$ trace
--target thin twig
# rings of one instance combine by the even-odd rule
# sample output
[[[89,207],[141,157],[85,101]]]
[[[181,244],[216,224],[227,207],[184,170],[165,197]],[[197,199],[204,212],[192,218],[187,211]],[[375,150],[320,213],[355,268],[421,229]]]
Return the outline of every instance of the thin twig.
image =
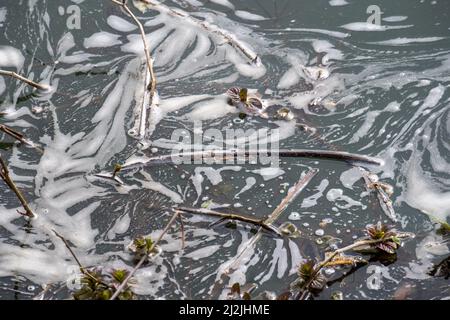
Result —
[[[35,88],[46,91],[50,89],[50,86],[49,86],[45,84],[41,84],[37,83],[18,74],[12,71],[0,70],[0,75],[13,77]]]
[[[150,81],[148,89],[150,92],[152,101],[156,90],[156,86],[157,82],[153,67],[153,60],[150,53],[148,44],[144,28],[142,24],[139,20],[129,8],[126,1],[121,2],[116,0],[110,0],[114,3],[122,7],[126,11],[128,15],[132,18],[139,28],[143,43],[147,66],[151,79],[151,83]]]
[[[1,131],[15,139],[34,148],[40,152],[41,154],[44,151],[33,142],[27,139],[24,135],[9,127],[3,124],[0,124],[0,131]]]
[[[251,217],[248,217],[241,215],[233,213],[223,213],[207,209],[201,208],[196,208],[176,207],[175,209],[182,213],[186,213],[204,215],[210,216],[217,217],[221,218],[221,220],[234,220],[239,221],[257,226],[262,228],[268,231],[275,233],[280,236],[282,235],[280,231],[275,227],[270,224],[266,223],[264,219],[259,219]]]
[[[175,211],[172,217],[169,221],[164,229],[157,239],[148,250],[146,254],[142,256],[142,257],[133,269],[127,276],[120,285],[114,293],[110,299],[111,300],[115,300],[118,296],[123,290],[127,284],[128,282],[135,273],[142,265],[148,258],[150,254],[168,231],[171,226],[175,221],[180,214],[178,211]]]
[[[116,0],[110,0],[114,3],[122,7],[125,11],[134,21],[139,28],[143,44],[146,61],[147,69],[144,76],[144,85],[145,87],[141,105],[141,109],[138,115],[138,118],[135,124],[135,127],[138,132],[138,138],[145,138],[147,119],[147,108],[155,106],[156,102],[156,90],[157,80],[155,75],[153,63],[153,59],[150,52],[144,28],[142,24],[139,20],[130,9],[127,5],[127,0],[118,1]]]
[[[234,48],[239,51],[253,63],[257,66],[261,66],[261,60],[259,56],[254,52],[250,49],[245,47],[241,42],[228,32],[216,26],[199,20],[180,10],[175,10],[158,2],[150,0],[138,0],[163,13],[165,13],[171,16],[184,19],[188,21],[194,25],[203,29],[210,33],[214,34],[218,36],[223,40]],[[114,1],[118,0],[111,0]]]
[[[25,213],[18,211],[19,213],[28,217],[33,218],[35,217],[35,215],[29,206],[28,203],[22,193],[11,178],[9,174],[9,170],[6,164],[0,155],[0,162],[1,166],[0,171],[0,176],[12,191],[14,192],[21,203],[25,211]]]

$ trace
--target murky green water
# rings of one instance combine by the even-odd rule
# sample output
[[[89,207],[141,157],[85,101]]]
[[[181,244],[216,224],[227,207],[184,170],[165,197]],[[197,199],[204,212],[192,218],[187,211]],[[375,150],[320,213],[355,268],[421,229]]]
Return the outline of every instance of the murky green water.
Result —
[[[0,122],[19,130],[44,148],[43,155],[24,145],[0,151],[14,178],[39,216],[29,223],[17,213],[18,203],[13,193],[0,182],[0,297],[4,299],[30,299],[42,291],[41,286],[53,284],[45,297],[67,298],[70,292],[63,285],[77,267],[64,246],[50,229],[55,229],[71,242],[83,264],[132,268],[133,262],[125,247],[136,235],[149,234],[156,238],[171,216],[169,208],[176,204],[199,207],[203,203],[261,217],[269,215],[307,168],[319,168],[318,174],[275,224],[291,221],[301,230],[303,236],[292,240],[263,236],[227,283],[257,283],[257,294],[265,290],[283,293],[296,277],[296,269],[304,259],[321,259],[326,246],[317,244],[317,229],[340,240],[339,245],[350,244],[367,224],[380,220],[390,222],[381,209],[375,194],[368,194],[360,172],[348,164],[326,160],[284,159],[277,170],[255,165],[164,165],[126,170],[121,176],[126,185],[118,186],[93,174],[111,171],[114,163],[124,163],[132,156],[167,154],[172,146],[171,136],[176,128],[192,133],[194,121],[201,121],[202,129],[280,129],[280,147],[333,149],[365,154],[383,159],[385,166],[366,167],[395,188],[392,198],[399,221],[396,228],[417,234],[400,249],[395,262],[373,261],[340,280],[345,269],[330,275],[329,286],[315,298],[328,300],[333,292],[342,291],[346,299],[449,299],[448,280],[427,274],[433,265],[449,257],[449,245],[429,216],[445,221],[450,214],[450,120],[449,103],[450,59],[449,25],[450,3],[443,0],[361,1],[183,0],[163,2],[166,7],[177,8],[229,32],[261,57],[262,66],[255,66],[222,39],[185,20],[150,10],[143,13],[132,7],[143,22],[155,61],[160,106],[151,111],[147,140],[140,142],[129,135],[142,94],[143,46],[136,27],[120,8],[107,1],[22,1],[0,1],[0,67],[52,85],[51,93],[33,93],[29,87],[9,78],[0,78]],[[185,219],[186,247],[182,251],[179,229],[172,229],[162,242],[163,254],[136,274],[136,293],[150,299],[217,298],[221,292],[211,291],[220,273],[253,235],[248,228],[208,227],[213,220],[192,216]],[[226,104],[223,94],[232,85],[257,89],[269,105],[269,115],[282,106],[290,107],[297,117],[289,123],[252,117],[240,122],[236,110]],[[380,25],[367,24],[369,5],[377,5],[381,10]],[[305,123],[317,130],[315,135],[300,128]],[[79,9],[79,27],[73,15]],[[320,221],[332,219],[324,228]]]

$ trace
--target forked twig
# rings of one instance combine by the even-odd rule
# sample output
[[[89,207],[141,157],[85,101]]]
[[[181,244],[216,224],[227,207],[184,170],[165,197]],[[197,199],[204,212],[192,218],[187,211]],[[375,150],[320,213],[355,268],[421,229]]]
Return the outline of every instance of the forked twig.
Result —
[[[28,203],[22,193],[11,178],[9,174],[9,170],[6,164],[0,155],[0,166],[1,164],[0,172],[0,176],[12,191],[14,192],[21,203],[25,211],[25,213],[18,211],[19,213],[28,217],[33,218],[35,217],[35,215],[29,206]]]
[[[180,214],[178,211],[175,211],[173,215],[162,232],[159,236],[156,241],[152,243],[152,246],[148,249],[146,254],[142,256],[142,257],[136,265],[132,270],[122,282],[118,288],[116,290],[110,299],[111,300],[115,300],[124,288],[135,273],[142,265],[147,259],[156,246],[161,240],[168,231],[171,226],[175,221]]]
[[[41,84],[37,83],[18,74],[12,71],[0,70],[0,75],[12,77],[21,81],[35,88],[46,91],[50,89],[50,86],[45,84]]]

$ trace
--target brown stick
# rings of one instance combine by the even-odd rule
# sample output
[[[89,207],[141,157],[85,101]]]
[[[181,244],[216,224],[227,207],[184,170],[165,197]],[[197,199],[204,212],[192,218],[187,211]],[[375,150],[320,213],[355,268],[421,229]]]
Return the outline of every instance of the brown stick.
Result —
[[[5,125],[1,124],[0,125],[0,131],[1,131],[17,140],[34,148],[40,152],[41,153],[43,153],[43,150],[34,143],[27,139],[24,135]]]
[[[111,300],[115,300],[121,292],[125,287],[128,282],[138,269],[139,269],[149,256],[149,254],[153,251],[156,246],[161,240],[163,237],[168,231],[170,227],[175,221],[180,214],[178,211],[175,211],[173,215],[160,235],[157,239],[148,250],[146,254],[142,256],[142,257],[133,269],[119,286],[110,299]]]
[[[261,227],[262,228],[268,231],[275,233],[280,236],[282,235],[280,231],[275,227],[270,224],[266,223],[264,219],[263,220],[232,213],[223,213],[207,209],[201,208],[174,207],[176,211],[177,209],[181,213],[186,213],[204,215],[210,216],[217,217],[221,218],[221,220],[234,220],[239,221]]]
[[[50,89],[50,86],[49,86],[45,84],[41,84],[37,83],[18,74],[12,71],[0,70],[0,75],[12,77],[17,79],[35,88],[46,91]]]
[[[9,169],[8,169],[6,164],[0,155],[0,162],[1,166],[0,171],[0,176],[12,191],[14,192],[21,203],[23,208],[25,209],[25,214],[19,211],[17,212],[21,214],[34,219],[35,215],[29,206],[28,203],[23,195],[9,175]]]

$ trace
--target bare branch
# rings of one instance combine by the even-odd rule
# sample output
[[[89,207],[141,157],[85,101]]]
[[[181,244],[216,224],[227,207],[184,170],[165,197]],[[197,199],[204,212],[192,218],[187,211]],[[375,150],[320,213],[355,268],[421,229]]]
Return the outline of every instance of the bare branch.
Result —
[[[41,84],[37,83],[18,74],[12,71],[0,70],[0,75],[12,77],[21,81],[33,87],[41,90],[46,91],[50,89],[50,86],[45,84]]]

